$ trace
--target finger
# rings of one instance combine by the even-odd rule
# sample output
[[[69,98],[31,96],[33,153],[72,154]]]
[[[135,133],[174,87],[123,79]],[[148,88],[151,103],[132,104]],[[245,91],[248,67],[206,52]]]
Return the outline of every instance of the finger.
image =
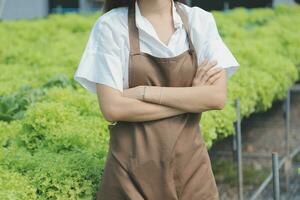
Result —
[[[205,73],[206,75],[205,69],[200,69],[198,76],[198,79],[204,81],[204,82],[207,81],[202,79],[205,79]]]
[[[209,76],[209,80],[210,79],[214,77],[219,75],[220,73],[221,75],[221,71],[220,70],[212,69],[211,70],[207,72],[207,76]]]
[[[200,80],[201,84],[205,84],[208,80],[210,78],[206,73],[204,74],[203,74]]]
[[[217,62],[218,61],[214,60],[211,62],[207,62],[205,66],[202,67],[202,70],[201,68],[198,76],[200,79],[203,78],[204,75],[207,74],[207,73],[210,69],[211,68],[217,64]]]
[[[202,63],[198,66],[197,71],[195,76],[198,77],[200,72],[205,65],[207,64],[209,60],[206,58],[205,58],[203,62],[200,62]]]
[[[220,78],[221,78],[221,75],[219,75],[215,77],[214,80],[211,81],[211,85],[215,84],[216,81]]]
[[[221,73],[217,73],[217,74],[211,77],[207,80],[207,83],[211,85],[215,83],[214,82],[220,78],[221,77]]]
[[[216,74],[221,72],[222,71],[222,67],[214,67],[212,68],[206,73],[210,76],[212,76]]]
[[[207,64],[205,67],[207,70],[208,71],[212,69],[212,67],[213,69],[215,65],[216,66],[218,64],[216,60],[214,60],[208,63]]]
[[[211,65],[208,67],[210,67],[205,73],[207,77],[208,75],[208,78],[221,71],[219,70],[221,69],[217,69],[220,67],[214,67],[218,64],[216,62],[212,62],[208,65]]]
[[[212,61],[207,63],[206,64],[203,68],[202,66],[202,71],[198,73],[200,73],[200,76],[207,73],[211,68],[217,64],[217,61],[215,60]]]
[[[205,58],[201,63],[200,66],[204,66],[208,63],[209,59]]]
[[[202,80],[205,84],[209,79],[211,77],[206,74],[204,74],[202,78]]]
[[[209,61],[206,57],[200,64],[199,66],[200,68],[206,65]]]

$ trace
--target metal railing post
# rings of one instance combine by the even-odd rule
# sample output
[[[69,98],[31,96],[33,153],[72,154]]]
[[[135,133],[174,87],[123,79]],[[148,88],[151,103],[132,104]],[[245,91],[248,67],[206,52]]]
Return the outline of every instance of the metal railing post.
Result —
[[[280,198],[280,191],[279,178],[279,174],[278,157],[278,153],[276,152],[272,152],[272,166],[273,182],[273,194],[274,200],[279,200]]]
[[[285,132],[285,155],[287,158],[285,164],[284,162],[284,167],[285,185],[285,191],[288,192],[289,188],[289,172],[291,168],[291,160],[289,155],[290,155],[289,137],[290,133],[290,95],[290,89],[288,89],[287,94],[287,96],[284,102],[284,114]]]
[[[236,100],[236,112],[237,116],[236,129],[236,137],[235,135],[236,140],[237,154],[236,153],[237,158],[238,176],[238,198],[239,200],[243,200],[243,178],[242,159],[242,151],[241,132],[241,125],[240,106],[240,100],[238,97]]]

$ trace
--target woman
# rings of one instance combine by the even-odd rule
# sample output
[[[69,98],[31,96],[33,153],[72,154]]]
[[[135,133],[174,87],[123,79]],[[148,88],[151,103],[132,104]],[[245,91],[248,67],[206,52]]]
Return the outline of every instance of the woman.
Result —
[[[97,94],[101,111],[106,120],[114,122],[108,125],[110,135],[109,150],[102,178],[97,195],[97,199],[106,200],[121,200],[125,199],[138,200],[146,199],[153,200],[184,200],[219,199],[219,196],[206,147],[200,130],[199,123],[203,111],[223,109],[226,101],[226,81],[236,70],[239,64],[223,42],[219,34],[212,14],[198,7],[190,7],[175,0],[106,0],[104,13],[94,25],[80,63],[74,77],[86,89]]]

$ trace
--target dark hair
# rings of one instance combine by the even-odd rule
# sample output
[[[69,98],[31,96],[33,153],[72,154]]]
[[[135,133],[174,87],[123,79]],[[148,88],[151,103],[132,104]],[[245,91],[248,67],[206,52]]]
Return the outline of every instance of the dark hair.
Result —
[[[105,0],[104,7],[102,12],[105,13],[113,9],[114,8],[123,7],[123,6],[127,7],[136,1],[137,0]],[[173,0],[174,2],[178,1],[180,2],[184,0]]]

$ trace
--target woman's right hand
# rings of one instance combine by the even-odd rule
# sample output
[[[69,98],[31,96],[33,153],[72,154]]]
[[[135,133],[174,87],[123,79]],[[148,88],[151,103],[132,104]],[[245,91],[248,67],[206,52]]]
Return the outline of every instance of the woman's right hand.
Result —
[[[217,65],[217,61],[213,60],[212,62],[209,62],[208,59],[204,59],[204,61],[198,66],[196,74],[193,80],[192,86],[211,85],[221,76],[221,73],[220,73],[222,69],[221,67],[213,67]]]

